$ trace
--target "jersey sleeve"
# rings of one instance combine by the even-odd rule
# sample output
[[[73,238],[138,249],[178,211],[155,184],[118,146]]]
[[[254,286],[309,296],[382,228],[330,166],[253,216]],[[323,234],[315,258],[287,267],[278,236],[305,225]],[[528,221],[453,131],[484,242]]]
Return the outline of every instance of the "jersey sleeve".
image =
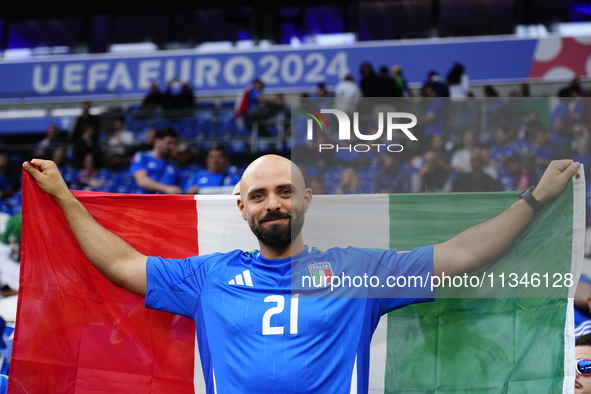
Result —
[[[143,161],[143,156],[142,152],[138,152],[133,156],[129,170],[129,175],[133,177],[135,173],[139,170],[146,169],[144,164]]]
[[[402,252],[395,249],[384,251],[378,255],[380,266],[385,268],[383,272],[388,274],[387,277],[380,278],[380,282],[386,286],[377,288],[376,295],[380,302],[384,313],[415,303],[426,302],[434,300],[435,293],[431,288],[431,283],[433,275],[433,245],[420,247],[408,252]]]
[[[193,186],[197,184],[197,174],[192,174],[188,180],[187,180],[183,186],[183,191],[188,194],[188,190]]]
[[[178,314],[193,319],[193,314],[205,282],[207,267],[205,263],[210,256],[192,257],[184,259],[166,259],[159,257],[148,257],[146,269],[148,287],[145,302],[147,308]]]

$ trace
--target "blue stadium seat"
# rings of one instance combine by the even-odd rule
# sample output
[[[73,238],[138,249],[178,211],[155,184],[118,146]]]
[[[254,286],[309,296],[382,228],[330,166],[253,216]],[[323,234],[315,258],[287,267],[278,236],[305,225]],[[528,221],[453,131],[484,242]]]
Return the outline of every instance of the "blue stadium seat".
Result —
[[[213,102],[199,102],[197,105],[197,109],[204,110],[215,110],[216,108],[216,104]]]
[[[206,138],[212,137],[214,134],[213,124],[214,116],[212,111],[199,111],[195,113],[196,127],[196,138],[199,140]]]
[[[128,113],[132,113],[138,111],[142,109],[142,105],[140,104],[134,104],[129,106],[126,111]]]
[[[218,115],[218,136],[225,138],[230,138],[236,135],[238,130],[235,119],[235,115],[233,111],[221,110]]]
[[[225,101],[221,103],[221,109],[230,109],[233,111],[235,107],[235,101]]]
[[[227,144],[226,149],[227,153],[230,154],[241,154],[248,153],[248,148],[246,142],[242,141],[235,141]]]
[[[169,119],[165,118],[158,118],[154,120],[153,120],[151,124],[151,127],[156,130],[165,127],[172,127],[173,125],[171,121]]]
[[[193,118],[184,118],[175,123],[174,127],[178,134],[180,138],[193,139],[197,137],[198,124],[197,119]]]

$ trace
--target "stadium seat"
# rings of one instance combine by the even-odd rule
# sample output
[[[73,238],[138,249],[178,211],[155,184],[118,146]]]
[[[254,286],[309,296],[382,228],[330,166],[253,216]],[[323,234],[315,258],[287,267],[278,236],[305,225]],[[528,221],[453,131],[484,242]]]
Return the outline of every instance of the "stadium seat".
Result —
[[[216,104],[213,102],[209,102],[209,101],[207,102],[201,102],[197,104],[197,109],[202,110],[210,110],[212,111],[216,109]]]
[[[195,113],[196,127],[196,136],[197,140],[200,140],[214,136],[214,131],[213,127],[214,119],[214,115],[212,111],[199,111]]]
[[[191,139],[195,139],[197,136],[198,124],[197,119],[193,118],[184,118],[175,123],[174,127],[178,134],[180,138]]]

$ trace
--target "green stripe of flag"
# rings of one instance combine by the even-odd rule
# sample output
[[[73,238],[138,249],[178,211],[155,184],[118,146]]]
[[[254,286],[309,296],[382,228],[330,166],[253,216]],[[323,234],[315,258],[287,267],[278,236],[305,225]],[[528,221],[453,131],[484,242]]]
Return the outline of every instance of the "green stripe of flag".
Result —
[[[572,346],[572,335],[566,329],[569,304],[567,298],[443,298],[427,304],[413,305],[388,314],[388,341],[384,393],[560,393],[566,385],[565,368],[572,360],[565,359],[565,350]],[[469,227],[495,216],[517,200],[519,193],[507,193],[427,195],[390,195],[390,247],[407,250],[426,244],[442,242]],[[577,209],[572,182],[559,199],[538,216],[511,248],[495,265],[486,268],[488,272],[501,273],[514,266],[520,274],[533,270],[548,270],[565,274],[573,271],[573,218]],[[563,288],[551,294],[566,297],[568,289]]]

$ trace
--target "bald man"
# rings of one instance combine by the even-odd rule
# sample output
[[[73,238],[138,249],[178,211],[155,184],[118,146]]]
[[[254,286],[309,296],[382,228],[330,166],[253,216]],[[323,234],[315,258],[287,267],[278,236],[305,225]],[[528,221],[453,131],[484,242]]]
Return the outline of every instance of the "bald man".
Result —
[[[409,297],[311,298],[292,292],[292,276],[307,270],[328,275],[353,265],[384,275],[451,276],[473,271],[492,261],[505,251],[532,219],[539,203],[547,204],[559,194],[580,165],[569,160],[552,162],[535,190],[529,192],[500,215],[465,231],[444,243],[422,247],[406,253],[389,250],[350,248],[333,248],[324,252],[305,246],[301,231],[306,213],[312,200],[312,191],[306,188],[300,170],[287,159],[270,155],[255,160],[247,169],[240,182],[240,196],[237,202],[240,213],[258,239],[260,251],[219,253],[176,260],[142,255],[123,240],[101,226],[69,191],[53,162],[33,159],[41,173],[25,162],[24,167],[35,179],[40,187],[60,205],[71,228],[85,255],[98,270],[115,284],[146,298],[146,307],[179,314],[195,320],[202,362],[208,393],[343,393],[368,391],[370,341],[381,315],[411,303],[431,300],[434,294],[427,288]],[[314,291],[330,291],[323,287]]]

